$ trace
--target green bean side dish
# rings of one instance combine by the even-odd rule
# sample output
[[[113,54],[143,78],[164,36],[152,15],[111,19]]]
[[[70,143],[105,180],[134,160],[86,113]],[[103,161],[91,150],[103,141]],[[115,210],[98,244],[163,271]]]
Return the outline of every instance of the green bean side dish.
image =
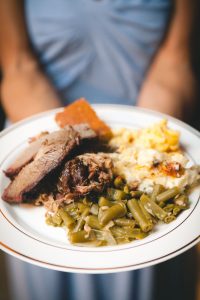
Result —
[[[179,213],[189,207],[189,200],[187,195],[187,191],[181,191],[176,187],[170,189],[166,189],[160,185],[155,185],[152,194],[148,195],[138,190],[131,190],[122,177],[117,176],[113,181],[111,186],[104,191],[101,195],[96,196],[88,195],[87,197],[81,198],[58,209],[58,211],[52,215],[46,214],[46,224],[66,228],[69,240],[73,244],[84,246],[101,246],[114,245],[128,243],[134,240],[139,240],[144,238],[154,230],[156,224],[159,222],[169,223],[174,220]]]

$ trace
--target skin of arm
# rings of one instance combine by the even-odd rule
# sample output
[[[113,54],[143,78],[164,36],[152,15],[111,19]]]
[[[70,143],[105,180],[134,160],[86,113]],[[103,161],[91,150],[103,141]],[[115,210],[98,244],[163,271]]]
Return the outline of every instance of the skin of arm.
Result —
[[[49,80],[41,70],[36,58],[31,48],[26,27],[24,12],[24,5],[23,0],[0,0],[0,18],[1,22],[0,31],[0,62],[3,75],[3,79],[1,85],[1,98],[2,104],[9,119],[14,122],[29,116],[33,114],[58,107],[61,105],[59,97]]]
[[[190,39],[193,27],[193,20],[195,8],[195,1],[185,0],[176,0],[173,13],[167,34],[150,67],[140,91],[138,102],[138,106],[158,111],[169,114],[175,117],[189,121],[195,106],[196,95],[197,91],[196,80],[192,68],[190,56]]]

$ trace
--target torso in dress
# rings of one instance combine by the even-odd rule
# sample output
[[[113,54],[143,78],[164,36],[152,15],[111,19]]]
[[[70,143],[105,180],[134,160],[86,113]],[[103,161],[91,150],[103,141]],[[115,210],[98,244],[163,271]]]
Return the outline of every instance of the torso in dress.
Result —
[[[152,58],[159,45],[165,30],[170,10],[170,0],[40,0],[26,0],[26,12],[29,31],[33,45],[37,52],[40,60],[44,67],[63,97],[65,103],[72,101],[76,98],[83,96],[87,98],[92,102],[121,103],[126,104],[134,104],[136,100],[139,89]]]

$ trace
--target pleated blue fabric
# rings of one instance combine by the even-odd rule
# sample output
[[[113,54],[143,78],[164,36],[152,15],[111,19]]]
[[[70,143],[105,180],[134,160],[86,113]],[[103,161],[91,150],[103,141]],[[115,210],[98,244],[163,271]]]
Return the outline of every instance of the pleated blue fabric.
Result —
[[[33,46],[37,53],[44,68],[61,94],[65,104],[79,97],[85,96],[90,102],[130,104],[135,104],[139,90],[152,59],[163,37],[170,11],[170,0],[48,0],[26,0],[26,4],[27,22]]]
[[[23,262],[11,256],[7,256],[7,263],[9,279],[9,289],[12,300],[20,299],[21,300],[42,300],[46,299],[51,300],[153,300],[152,288],[154,283],[154,268],[150,267],[140,270],[126,272],[106,274],[91,275],[68,273],[61,272],[50,270]]]

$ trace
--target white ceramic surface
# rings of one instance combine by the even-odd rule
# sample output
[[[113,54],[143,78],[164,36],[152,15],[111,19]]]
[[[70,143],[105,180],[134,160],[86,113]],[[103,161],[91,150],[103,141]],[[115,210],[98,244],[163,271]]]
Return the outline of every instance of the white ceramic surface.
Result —
[[[0,246],[2,250],[18,258],[31,263],[48,268],[53,269],[70,272],[85,273],[103,273],[116,272],[141,268],[161,262],[171,258],[189,249],[199,241],[200,229],[200,187],[196,187],[190,196],[190,208],[182,213],[175,221],[169,224],[158,225],[152,234],[143,240],[133,242],[123,245],[95,248],[72,246],[68,241],[65,231],[61,228],[56,228],[46,225],[44,215],[45,211],[43,207],[35,207],[26,204],[16,205],[10,205],[0,199]],[[126,127],[131,128],[145,127],[164,118],[168,118],[170,127],[181,132],[181,144],[191,160],[191,164],[200,163],[200,135],[197,131],[180,121],[164,115],[150,111],[127,106],[113,105],[93,105],[99,116],[112,127]],[[28,138],[46,130],[52,131],[58,128],[54,120],[56,109],[27,119],[3,131],[0,135],[0,195],[9,181],[5,176],[3,172],[9,165],[17,155],[27,144]]]

